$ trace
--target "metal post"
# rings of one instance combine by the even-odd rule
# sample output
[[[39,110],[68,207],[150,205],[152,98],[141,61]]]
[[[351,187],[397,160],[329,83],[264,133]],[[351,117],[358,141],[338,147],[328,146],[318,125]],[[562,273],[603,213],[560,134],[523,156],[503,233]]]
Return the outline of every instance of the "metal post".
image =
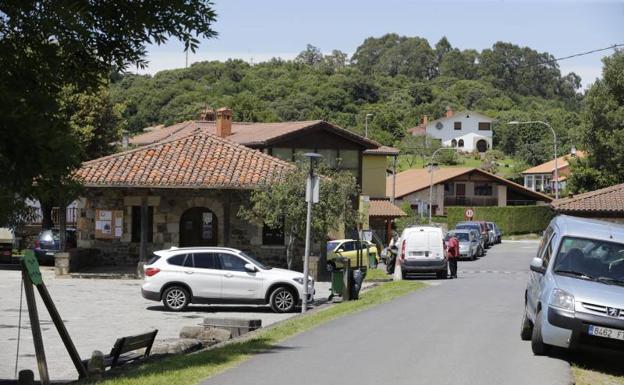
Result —
[[[310,252],[311,225],[312,213],[312,191],[310,191],[310,198],[307,203],[306,230],[305,249],[304,258],[303,279],[304,293],[304,297],[302,300],[302,313],[305,313],[307,309],[308,285],[308,268]],[[311,190],[312,185],[314,176],[313,168],[314,166],[314,159],[311,157],[310,162],[309,182],[307,184],[306,188]]]
[[[50,385],[50,381],[44,348],[37,308],[33,287],[33,284],[27,272],[25,267],[23,267],[22,272],[24,284],[24,290],[28,309],[36,356],[40,379],[42,385]]]
[[[559,195],[558,166],[557,145],[557,139],[556,134],[554,130],[551,126],[547,124],[548,126],[551,130],[553,134],[554,140],[554,147],[555,167],[555,171],[554,175],[555,179],[555,198],[559,200]]]
[[[391,203],[395,204],[396,188],[396,169],[397,159],[397,155],[394,155],[393,158],[393,175],[392,192]]]
[[[433,223],[432,222],[432,207],[433,187],[433,172],[434,166],[432,162],[433,162],[433,155],[429,167],[430,177],[429,198],[429,224]]]

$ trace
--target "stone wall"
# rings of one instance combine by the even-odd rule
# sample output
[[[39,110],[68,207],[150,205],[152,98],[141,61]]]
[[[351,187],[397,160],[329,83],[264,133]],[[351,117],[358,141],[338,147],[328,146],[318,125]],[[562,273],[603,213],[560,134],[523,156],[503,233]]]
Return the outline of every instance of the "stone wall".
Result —
[[[148,244],[148,252],[164,249],[179,245],[180,235],[180,218],[185,211],[194,207],[203,207],[212,210],[218,223],[218,245],[240,249],[250,253],[271,266],[282,267],[286,265],[285,245],[262,246],[262,227],[239,218],[238,214],[241,206],[247,205],[249,195],[248,191],[216,190],[196,190],[174,189],[146,190],[114,188],[101,188],[99,189],[88,189],[84,197],[79,200],[78,241],[78,248],[93,248],[101,251],[101,264],[106,265],[135,265],[139,258],[139,242],[133,242],[131,237],[132,225],[132,207],[141,205],[141,197],[147,194],[148,206],[153,206],[153,242]],[[105,210],[123,210],[123,230],[121,238],[113,239],[95,239],[95,215],[96,209]]]

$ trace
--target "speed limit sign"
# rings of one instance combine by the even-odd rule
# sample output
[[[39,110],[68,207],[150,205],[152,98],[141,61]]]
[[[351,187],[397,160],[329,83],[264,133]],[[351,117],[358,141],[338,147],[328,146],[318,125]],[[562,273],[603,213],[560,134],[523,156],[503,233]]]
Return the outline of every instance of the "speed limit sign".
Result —
[[[468,220],[472,220],[472,219],[474,216],[474,210],[471,208],[467,208],[465,212],[465,218]]]

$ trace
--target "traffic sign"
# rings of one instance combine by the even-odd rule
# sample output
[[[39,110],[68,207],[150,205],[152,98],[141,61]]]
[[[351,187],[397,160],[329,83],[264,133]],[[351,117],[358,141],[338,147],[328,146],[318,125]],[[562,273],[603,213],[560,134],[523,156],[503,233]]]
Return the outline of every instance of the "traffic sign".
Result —
[[[467,208],[465,212],[465,218],[471,221],[474,216],[474,210],[471,208]]]

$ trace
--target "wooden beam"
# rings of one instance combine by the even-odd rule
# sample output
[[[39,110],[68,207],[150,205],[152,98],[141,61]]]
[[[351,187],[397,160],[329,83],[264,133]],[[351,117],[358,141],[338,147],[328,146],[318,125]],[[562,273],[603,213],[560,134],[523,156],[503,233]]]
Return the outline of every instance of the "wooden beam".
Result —
[[[147,196],[143,196],[141,199],[140,222],[140,238],[139,261],[143,262],[147,261],[147,247],[149,230],[148,227],[149,223],[148,216],[149,211],[147,199]]]
[[[50,385],[50,380],[49,375],[43,342],[40,325],[35,297],[34,295],[33,284],[24,266],[22,272],[25,297],[26,297],[32,333],[40,379],[41,385]]]

